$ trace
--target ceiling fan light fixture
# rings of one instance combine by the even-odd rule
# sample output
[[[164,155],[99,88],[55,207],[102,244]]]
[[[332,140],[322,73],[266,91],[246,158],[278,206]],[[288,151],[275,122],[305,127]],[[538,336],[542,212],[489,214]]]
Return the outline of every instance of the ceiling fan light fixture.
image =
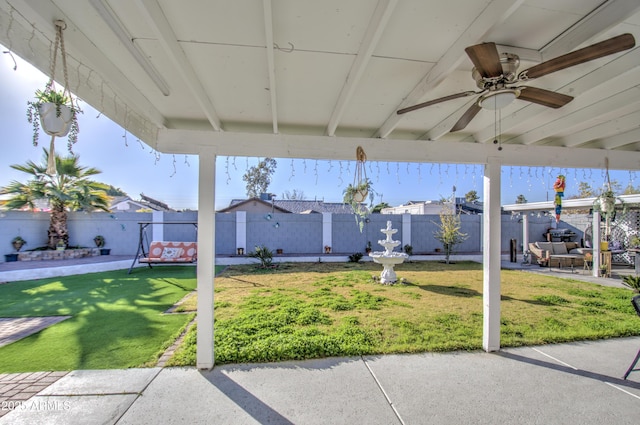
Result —
[[[497,110],[501,109],[507,106],[513,102],[520,94],[520,90],[516,89],[504,89],[502,90],[492,91],[481,96],[478,101],[478,105],[484,109]]]

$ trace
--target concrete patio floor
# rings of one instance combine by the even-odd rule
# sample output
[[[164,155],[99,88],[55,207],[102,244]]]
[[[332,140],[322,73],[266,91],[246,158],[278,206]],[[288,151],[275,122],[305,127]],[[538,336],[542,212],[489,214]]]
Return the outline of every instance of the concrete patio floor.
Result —
[[[114,370],[88,370],[71,372],[0,418],[0,424],[267,424],[574,424],[637,424],[640,411],[640,372],[632,372],[628,380],[620,379],[640,346],[640,337],[600,341],[505,349],[497,353],[465,352],[335,358],[290,362],[217,366],[211,371],[199,371],[193,368],[161,368]]]
[[[212,371],[199,371],[194,368],[159,368],[116,370],[84,370],[67,372],[4,375],[9,386],[25,395],[5,405],[0,424],[183,424],[252,424],[491,424],[495,423],[516,424],[636,424],[640,415],[640,371],[631,373],[626,381],[622,377],[640,347],[640,337],[503,349],[498,353],[464,352],[336,358],[289,362],[216,366]],[[49,277],[63,273],[73,274],[130,267],[131,258],[122,259],[111,256],[111,261],[74,260],[61,267],[18,268],[7,270],[0,263],[0,282],[9,280],[7,273],[22,273],[21,278]],[[595,278],[579,271],[548,269],[503,261],[503,267],[588,281],[613,286],[621,286],[619,275],[609,279]],[[0,403],[9,401],[0,390]],[[633,269],[623,268],[618,273],[633,273]]]

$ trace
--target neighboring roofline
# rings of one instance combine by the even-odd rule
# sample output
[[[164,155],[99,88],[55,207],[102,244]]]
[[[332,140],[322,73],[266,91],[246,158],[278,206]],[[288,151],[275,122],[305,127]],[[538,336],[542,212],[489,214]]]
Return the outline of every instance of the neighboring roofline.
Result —
[[[217,211],[217,212],[221,213],[225,213],[237,209],[242,206],[252,201],[256,201],[261,203],[266,206],[270,207],[279,212],[286,213],[291,213],[291,211],[285,209],[278,206],[274,204],[270,201],[266,201],[256,197],[253,197],[234,204]]]

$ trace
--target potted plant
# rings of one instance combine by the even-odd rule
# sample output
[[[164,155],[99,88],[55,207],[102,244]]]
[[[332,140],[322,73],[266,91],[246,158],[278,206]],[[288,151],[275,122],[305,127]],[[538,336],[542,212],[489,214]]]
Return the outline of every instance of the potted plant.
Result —
[[[78,106],[74,104],[73,100],[69,92],[61,91],[55,91],[53,84],[53,80],[50,80],[44,91],[36,90],[36,102],[28,102],[27,116],[28,122],[32,124],[33,128],[33,142],[34,146],[38,146],[39,130],[40,125],[51,138],[50,143],[48,164],[46,174],[53,175],[57,174],[55,158],[55,138],[68,135],[67,149],[72,154],[72,147],[77,141],[79,129],[77,118],[77,114],[82,112]]]
[[[372,250],[372,245],[371,241],[368,241],[365,248],[365,251],[367,254],[371,252]]]
[[[93,238],[96,247],[100,248],[104,247],[105,243],[105,239],[104,236],[100,235],[98,235]]]
[[[343,192],[343,202],[350,205],[355,215],[355,219],[361,232],[363,231],[364,223],[369,213],[369,209],[373,207],[373,202],[375,193],[372,188],[371,180],[367,178],[365,165],[366,159],[366,155],[362,147],[358,146],[356,150],[356,170],[353,183],[349,185]],[[369,207],[362,205],[368,197],[370,201]]]
[[[27,243],[22,237],[18,236],[16,236],[11,242],[11,243],[13,247],[16,252],[8,254],[5,254],[5,261],[8,262],[13,262],[18,261],[18,251]]]
[[[105,244],[105,240],[104,236],[100,235],[98,235],[93,238],[96,247],[100,248],[100,254],[103,255],[109,255],[110,253],[110,249],[104,248]]]
[[[65,243],[63,239],[59,239],[56,245],[56,250],[59,251],[64,251],[66,247]]]
[[[372,187],[370,179],[366,179],[357,184],[350,184],[343,192],[343,201],[349,205],[350,205],[355,215],[356,222],[359,226],[360,232],[362,232],[366,218],[370,213],[369,209],[373,206],[373,201],[375,193]],[[370,202],[370,206],[363,205],[368,196]]]
[[[35,93],[36,102],[28,101],[27,116],[28,121],[33,127],[33,144],[37,147],[39,136],[39,132],[40,126],[49,136],[63,137],[69,135],[68,140],[69,151],[77,141],[79,129],[77,118],[77,114],[82,112],[80,108],[73,103],[73,99],[63,91],[55,91],[51,86],[47,86],[44,91],[38,89]]]
[[[27,243],[21,236],[17,236],[11,241],[12,245],[16,252],[20,251],[20,250],[23,246],[27,244]]]
[[[353,206],[365,202],[369,194],[371,187],[371,182],[369,178],[358,183],[351,184],[345,189],[343,193],[345,202]]]

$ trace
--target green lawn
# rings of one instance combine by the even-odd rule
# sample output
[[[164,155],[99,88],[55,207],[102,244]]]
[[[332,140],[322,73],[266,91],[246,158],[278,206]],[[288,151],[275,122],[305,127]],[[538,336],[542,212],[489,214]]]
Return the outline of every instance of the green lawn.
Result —
[[[215,363],[275,361],[331,356],[482,349],[482,265],[469,262],[447,265],[434,262],[415,262],[396,266],[397,275],[406,279],[406,285],[385,286],[373,282],[371,275],[379,275],[382,266],[371,263],[356,264],[350,263],[285,264],[274,270],[261,270],[253,266],[230,266],[215,279]],[[570,279],[562,279],[519,271],[502,270],[501,337],[502,346],[517,346],[640,335],[640,323],[630,302],[633,293],[629,289],[612,288]],[[170,363],[174,365],[195,365],[196,332],[194,326]]]
[[[171,306],[196,287],[195,267],[177,266],[136,269],[130,276],[125,270],[11,283],[0,285],[0,317],[15,317],[71,315],[71,318],[24,339],[0,348],[0,373],[14,372],[87,369],[125,368],[154,364],[158,357],[175,339],[190,320],[194,314],[162,314]]]
[[[408,282],[390,287],[374,283],[370,276],[380,274],[381,266],[371,263],[339,263],[285,264],[274,270],[262,270],[253,265],[227,267],[215,280],[215,337],[216,363],[268,361],[349,355],[480,349],[482,344],[482,265],[469,262],[447,265],[435,262],[415,262],[397,266],[397,274]],[[126,270],[4,284],[0,286],[0,317],[71,315],[69,319],[0,349],[0,372],[119,368],[154,365],[158,357],[175,339],[194,313],[166,315],[162,313],[196,287],[195,267],[137,268],[132,275],[127,275]],[[605,287],[571,279],[561,279],[525,272],[503,270],[501,287],[502,347],[640,335],[640,323],[630,303],[632,292],[627,289]],[[195,365],[195,326],[169,364]],[[195,310],[195,299],[191,299],[183,310]]]

